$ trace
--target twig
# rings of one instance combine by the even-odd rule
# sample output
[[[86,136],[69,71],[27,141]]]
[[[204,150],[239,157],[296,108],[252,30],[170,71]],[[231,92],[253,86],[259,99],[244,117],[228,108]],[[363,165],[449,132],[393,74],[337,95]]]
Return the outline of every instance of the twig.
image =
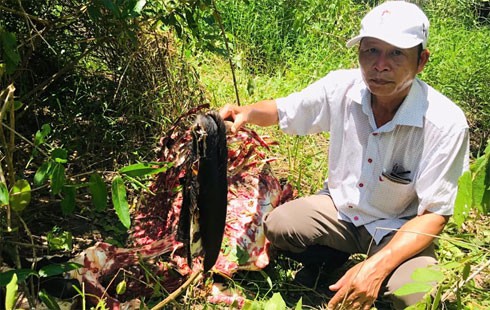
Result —
[[[28,14],[25,12],[20,12],[6,7],[2,5],[0,5],[0,10],[1,10],[14,14],[14,15],[25,16],[34,21],[43,25],[48,26],[50,25],[50,22],[47,20],[42,19],[33,15]]]
[[[456,293],[456,292],[470,281],[473,279],[486,268],[490,266],[490,260],[488,260],[488,261],[475,271],[465,280],[457,282],[454,286],[452,290],[446,292],[441,299],[443,301],[447,300],[452,293]]]
[[[13,128],[3,122],[1,122],[1,125],[9,130],[27,143],[38,150],[40,153],[46,157],[49,157],[49,155],[42,149],[38,146],[37,146],[29,140],[19,133]]]
[[[161,309],[167,304],[171,301],[175,300],[184,290],[193,283],[199,281],[203,278],[203,271],[201,270],[197,270],[199,271],[194,271],[186,282],[181,285],[178,289],[173,292],[166,298],[151,309],[152,310],[156,310]]]
[[[240,107],[240,102],[239,95],[236,78],[235,74],[234,65],[232,59],[226,34],[222,21],[220,14],[215,4],[215,1],[212,1],[213,15],[218,23],[220,27],[224,41],[227,52],[229,62],[232,74],[233,81],[235,92],[238,107],[239,105]]]

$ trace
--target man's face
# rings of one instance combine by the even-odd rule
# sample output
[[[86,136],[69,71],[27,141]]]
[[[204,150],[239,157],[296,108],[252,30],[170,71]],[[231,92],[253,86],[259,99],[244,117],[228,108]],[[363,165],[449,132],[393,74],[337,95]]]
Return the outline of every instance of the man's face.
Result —
[[[379,99],[383,98],[396,100],[404,98],[408,93],[414,78],[424,67],[428,59],[429,54],[427,50],[423,51],[419,60],[418,47],[403,49],[396,47],[378,39],[366,37],[361,41],[359,49],[359,62],[364,80],[372,94]]]

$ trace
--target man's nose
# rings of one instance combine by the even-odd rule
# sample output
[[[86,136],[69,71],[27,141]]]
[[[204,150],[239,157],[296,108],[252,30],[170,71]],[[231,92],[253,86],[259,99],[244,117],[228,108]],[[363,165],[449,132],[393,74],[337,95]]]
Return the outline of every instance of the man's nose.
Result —
[[[385,71],[389,69],[389,61],[387,56],[386,53],[379,53],[375,59],[374,66],[374,68],[378,71]]]

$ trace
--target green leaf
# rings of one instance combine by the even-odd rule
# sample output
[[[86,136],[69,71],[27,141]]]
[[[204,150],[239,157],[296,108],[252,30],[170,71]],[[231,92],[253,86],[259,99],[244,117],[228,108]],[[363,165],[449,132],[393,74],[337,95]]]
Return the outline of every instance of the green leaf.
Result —
[[[250,300],[246,299],[242,308],[242,310],[263,310],[263,303],[259,301],[254,300]]]
[[[50,174],[51,184],[51,191],[53,195],[56,195],[60,193],[64,185],[66,180],[65,173],[65,167],[61,164],[58,162],[53,162],[52,169],[52,173]]]
[[[9,204],[9,193],[6,184],[2,182],[1,184],[0,182],[0,206],[10,205]]]
[[[31,188],[27,180],[22,179],[16,181],[11,191],[10,196],[10,205],[13,210],[17,212],[21,212],[29,205],[31,198]]]
[[[301,310],[303,309],[302,304],[302,298],[301,296],[295,307],[295,310]]]
[[[465,280],[468,278],[471,270],[471,265],[470,263],[466,263],[464,266],[462,274],[462,279]]]
[[[49,124],[44,124],[40,127],[42,128],[36,132],[34,139],[34,143],[37,147],[38,146],[42,144],[46,141],[47,136],[51,133],[51,128]]]
[[[37,170],[34,176],[33,182],[35,186],[39,186],[43,185],[46,181],[48,179],[51,167],[51,162],[49,161],[45,162],[37,169]]]
[[[63,198],[61,202],[61,208],[63,215],[66,215],[71,214],[74,212],[76,204],[76,199],[75,201],[76,195],[76,188],[73,186],[64,186],[62,189]]]
[[[264,309],[267,310],[278,310],[287,309],[286,306],[286,304],[282,297],[280,293],[274,293],[271,299],[268,300],[265,305]]]
[[[127,166],[126,166],[118,170],[121,174],[125,174],[131,177],[139,177],[157,174],[161,172],[164,172],[172,165],[167,163],[163,164],[164,163],[139,163]]]
[[[249,261],[250,256],[247,250],[242,248],[239,246],[237,246],[237,257],[238,263],[239,265],[243,265]]]
[[[453,219],[459,228],[466,219],[470,212],[470,209],[472,205],[472,179],[470,171],[466,171],[458,180],[458,190],[455,202]]]
[[[444,279],[444,275],[441,271],[436,269],[433,267],[429,267],[425,268],[418,268],[412,273],[411,277],[414,281],[419,282],[423,282],[427,283],[432,282],[439,282],[443,280]]]
[[[137,0],[134,7],[133,6],[132,13],[139,15],[141,13],[143,9],[146,4],[146,0]]]
[[[394,294],[396,296],[403,296],[418,293],[426,293],[430,291],[434,287],[431,285],[426,283],[410,282],[411,283],[407,283],[395,291]]]
[[[20,61],[20,56],[17,49],[17,42],[15,34],[10,32],[4,31],[0,31],[0,48],[2,48],[2,54],[5,61],[5,70],[7,74],[12,74],[16,69]]]
[[[105,182],[99,174],[94,173],[90,177],[89,187],[89,191],[92,197],[92,203],[94,204],[96,211],[103,211],[107,209],[107,198],[108,194]]]
[[[6,288],[5,305],[5,309],[8,310],[13,310],[16,302],[18,289],[17,276],[15,273],[12,277]]]
[[[54,161],[62,164],[67,163],[68,155],[67,151],[65,149],[57,148],[52,151],[51,156]]]
[[[52,264],[42,267],[39,271],[39,276],[42,277],[48,277],[57,275],[61,275],[72,270],[75,270],[83,267],[83,265],[77,263],[69,262],[68,263]]]
[[[48,246],[50,250],[60,250],[71,251],[72,249],[72,235],[71,233],[67,231],[63,231],[62,233],[55,233],[51,231],[47,233],[47,236]]]
[[[14,111],[16,111],[20,109],[24,104],[22,102],[18,101],[14,101]]]
[[[112,200],[114,207],[119,219],[124,226],[129,230],[130,224],[131,226],[130,219],[129,206],[127,201],[125,185],[121,177],[117,175],[112,182]]]
[[[116,289],[116,294],[120,295],[125,293],[126,292],[127,284],[125,280],[123,280],[117,284]]]
[[[482,212],[486,213],[489,208],[490,201],[490,164],[489,160],[490,154],[485,154],[485,155],[477,159],[472,166],[472,171],[474,171],[473,177],[473,181],[472,196],[473,206],[478,208]]]
[[[37,272],[31,269],[16,269],[14,270],[10,270],[6,272],[0,273],[0,287],[6,286],[11,280],[14,275],[16,275],[18,282],[22,282],[26,280],[27,277],[32,276],[37,276]]]
[[[268,284],[270,289],[274,288],[273,287],[272,279],[270,277],[267,273],[262,270],[259,270],[259,271],[264,278]]]
[[[46,306],[49,310],[59,310],[61,309],[58,304],[56,300],[54,298],[47,294],[45,290],[40,290],[42,291],[39,291],[38,295],[40,299]]]

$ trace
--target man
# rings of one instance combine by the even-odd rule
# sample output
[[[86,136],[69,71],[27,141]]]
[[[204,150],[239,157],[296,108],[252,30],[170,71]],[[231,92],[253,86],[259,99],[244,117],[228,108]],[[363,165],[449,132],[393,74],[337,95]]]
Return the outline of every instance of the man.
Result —
[[[357,44],[360,69],[335,71],[297,93],[275,100],[267,100],[243,107],[228,105],[219,111],[223,118],[233,119],[232,131],[247,123],[265,126],[277,124],[287,133],[301,135],[326,131],[330,132],[329,161],[329,175],[323,190],[317,194],[295,200],[278,207],[266,216],[264,223],[266,235],[274,246],[307,259],[304,264],[312,263],[312,257],[320,257],[329,266],[339,266],[353,253],[368,253],[368,258],[350,269],[328,289],[335,293],[328,305],[329,309],[369,309],[379,296],[391,297],[394,309],[400,309],[420,301],[423,293],[397,297],[392,293],[404,284],[412,281],[410,276],[415,269],[436,264],[432,241],[443,229],[453,211],[458,178],[468,166],[468,126],[463,113],[454,103],[416,77],[423,69],[429,58],[427,47],[429,20],[416,5],[400,1],[391,1],[377,6],[363,18],[359,35],[347,42],[348,48]]]

